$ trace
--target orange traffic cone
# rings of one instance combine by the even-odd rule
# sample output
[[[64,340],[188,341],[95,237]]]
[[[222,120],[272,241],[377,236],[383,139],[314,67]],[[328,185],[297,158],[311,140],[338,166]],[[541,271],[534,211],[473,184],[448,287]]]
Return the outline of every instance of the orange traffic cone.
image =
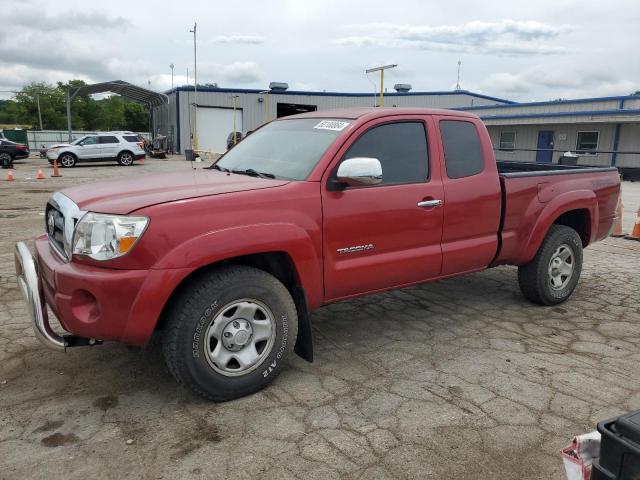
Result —
[[[616,218],[613,230],[611,234],[612,237],[624,237],[625,235],[622,229],[622,217],[623,207],[621,197],[621,195],[619,195],[616,208]]]
[[[14,181],[14,177],[13,173],[11,169],[9,169],[7,173],[6,181]]]
[[[56,158],[54,161],[53,168],[53,172],[52,177],[62,177],[62,176],[59,172],[58,163]]]
[[[624,238],[626,239],[640,241],[640,208],[639,208],[637,213],[637,217],[632,231],[631,234],[625,236]]]
[[[143,158],[142,156],[138,162],[141,165],[145,164],[144,163],[145,158],[143,155]]]
[[[36,177],[37,180],[40,180],[45,179],[44,173],[43,173],[41,168],[39,168]]]

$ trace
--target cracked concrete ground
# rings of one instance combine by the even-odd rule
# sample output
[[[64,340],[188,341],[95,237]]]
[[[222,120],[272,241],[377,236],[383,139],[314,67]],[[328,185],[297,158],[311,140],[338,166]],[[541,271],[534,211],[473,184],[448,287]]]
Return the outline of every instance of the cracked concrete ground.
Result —
[[[503,267],[468,276],[328,306],[313,314],[316,360],[312,365],[296,358],[266,391],[225,404],[207,403],[178,388],[165,367],[157,339],[140,351],[116,344],[72,350],[65,354],[45,350],[34,338],[14,277],[13,242],[32,238],[43,230],[43,207],[50,192],[69,185],[101,178],[189,168],[187,162],[148,160],[143,167],[91,166],[62,171],[63,179],[33,180],[38,159],[17,163],[15,183],[1,182],[0,186],[0,479],[233,478],[325,479],[340,478],[494,478],[517,479],[563,478],[559,451],[573,436],[593,429],[598,421],[640,407],[640,242],[611,238],[586,250],[583,276],[572,298],[561,306],[545,308],[527,304],[518,291],[515,268]],[[624,183],[625,227],[628,232],[640,203],[640,184]]]

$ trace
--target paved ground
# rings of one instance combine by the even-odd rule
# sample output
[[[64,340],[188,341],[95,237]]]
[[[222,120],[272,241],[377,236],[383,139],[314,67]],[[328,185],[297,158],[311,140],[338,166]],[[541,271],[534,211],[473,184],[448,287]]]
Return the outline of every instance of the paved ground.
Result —
[[[598,420],[640,407],[640,243],[613,238],[586,250],[583,277],[572,299],[558,308],[532,307],[519,295],[514,268],[499,268],[470,276],[329,306],[313,314],[317,359],[313,365],[296,358],[271,387],[256,395],[224,404],[206,403],[178,388],[164,366],[157,340],[141,351],[114,344],[62,354],[46,350],[35,341],[13,276],[13,242],[31,238],[42,231],[42,209],[50,192],[60,187],[97,178],[190,168],[186,161],[151,161],[136,167],[94,166],[62,171],[64,178],[34,181],[36,160],[18,164],[15,183],[0,182],[0,440],[0,479],[44,478],[281,478],[327,479],[336,478],[501,478],[518,479],[563,478],[559,451],[573,435],[593,429]],[[627,214],[640,207],[640,183],[623,186]],[[628,214],[624,224],[630,227],[634,217]]]

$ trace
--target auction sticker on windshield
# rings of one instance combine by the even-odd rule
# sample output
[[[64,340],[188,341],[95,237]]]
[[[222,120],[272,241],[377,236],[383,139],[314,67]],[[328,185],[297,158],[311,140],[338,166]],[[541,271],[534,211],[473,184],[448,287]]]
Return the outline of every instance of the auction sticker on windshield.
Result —
[[[347,127],[351,123],[347,122],[334,120],[323,120],[313,127],[316,129],[320,129],[336,131],[341,131]]]

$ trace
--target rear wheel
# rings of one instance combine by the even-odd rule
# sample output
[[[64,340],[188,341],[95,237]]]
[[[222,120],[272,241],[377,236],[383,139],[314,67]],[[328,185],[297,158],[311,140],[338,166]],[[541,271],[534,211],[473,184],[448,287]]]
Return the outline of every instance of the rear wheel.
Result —
[[[543,305],[552,305],[561,303],[568,299],[577,285],[581,272],[583,257],[583,249],[580,237],[576,231],[570,227],[553,224],[547,234],[535,257],[529,264],[519,267],[518,272],[519,286],[524,296],[531,301]]]
[[[124,166],[128,166],[132,165],[134,161],[134,157],[132,153],[127,151],[123,151],[118,155],[117,160],[120,165]]]
[[[75,166],[77,162],[77,158],[73,154],[69,153],[63,153],[59,158],[59,162],[61,166],[67,168],[71,168]]]
[[[231,266],[214,271],[196,280],[176,300],[168,316],[164,340],[164,356],[169,369],[177,381],[202,397],[217,401],[231,400],[260,390],[270,383],[282,369],[294,346],[297,334],[297,314],[295,305],[286,287],[270,274],[254,268],[243,266]]]

